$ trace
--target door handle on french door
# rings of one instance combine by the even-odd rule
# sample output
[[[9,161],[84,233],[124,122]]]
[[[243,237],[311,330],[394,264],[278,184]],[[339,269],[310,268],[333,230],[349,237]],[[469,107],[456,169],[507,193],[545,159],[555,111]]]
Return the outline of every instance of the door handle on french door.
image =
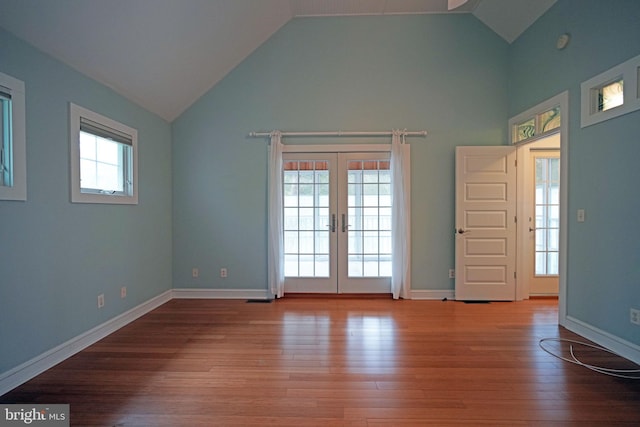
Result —
[[[337,231],[336,230],[336,214],[332,214],[331,217],[331,224],[327,227],[330,227],[330,231],[333,232]]]
[[[331,223],[325,226],[329,228],[330,232],[335,232],[336,230],[336,216],[337,215],[333,214],[331,216]]]
[[[343,214],[341,214],[342,224],[342,232],[345,232],[347,230],[348,226],[346,222],[346,216],[343,212]]]

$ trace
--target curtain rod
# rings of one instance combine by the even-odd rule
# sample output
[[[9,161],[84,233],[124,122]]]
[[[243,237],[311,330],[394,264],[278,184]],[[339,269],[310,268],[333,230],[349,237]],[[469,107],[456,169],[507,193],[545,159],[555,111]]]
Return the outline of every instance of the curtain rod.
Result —
[[[282,132],[280,133],[282,137],[296,137],[321,136],[355,137],[368,136],[389,136],[393,135],[393,131],[384,131],[380,132],[372,131],[322,131],[318,132]],[[401,134],[407,136],[426,136],[428,132],[424,130],[422,131],[400,131]],[[271,136],[272,132],[250,132],[249,137],[267,137]]]

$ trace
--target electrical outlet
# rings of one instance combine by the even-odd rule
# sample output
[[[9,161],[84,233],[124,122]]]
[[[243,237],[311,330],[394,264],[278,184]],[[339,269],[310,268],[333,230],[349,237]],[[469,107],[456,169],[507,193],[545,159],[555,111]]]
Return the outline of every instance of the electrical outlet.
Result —
[[[127,294],[127,290],[126,286],[122,286],[120,291],[120,295],[122,299],[126,298]]]
[[[220,271],[220,277],[222,278],[226,278],[228,273],[227,270],[227,268],[221,268]]]
[[[632,308],[630,310],[630,322],[637,325],[640,325],[640,310]]]
[[[99,294],[97,300],[98,308],[100,308],[104,307],[105,302],[104,299],[104,294]]]
[[[192,277],[194,278],[198,278],[199,276],[199,269],[197,268],[192,268]]]
[[[455,269],[449,269],[449,273],[448,277],[451,279],[455,278]]]

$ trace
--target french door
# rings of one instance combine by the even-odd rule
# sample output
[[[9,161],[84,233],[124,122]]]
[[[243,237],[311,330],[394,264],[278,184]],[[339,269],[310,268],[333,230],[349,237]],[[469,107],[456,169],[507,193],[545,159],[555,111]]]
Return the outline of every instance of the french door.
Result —
[[[283,153],[283,212],[285,292],[306,293],[391,293],[391,181],[389,152],[357,153]]]
[[[529,261],[533,265],[527,269],[531,272],[530,283],[530,295],[557,295],[559,288],[559,244],[560,204],[559,190],[560,184],[560,154],[558,149],[550,151],[536,151],[531,153],[534,187],[533,191],[532,210],[529,220]],[[530,220],[535,217],[535,221]]]

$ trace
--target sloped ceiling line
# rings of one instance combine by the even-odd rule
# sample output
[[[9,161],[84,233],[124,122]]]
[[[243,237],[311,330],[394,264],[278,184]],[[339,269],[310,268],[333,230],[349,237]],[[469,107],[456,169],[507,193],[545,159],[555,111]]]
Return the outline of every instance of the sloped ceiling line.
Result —
[[[170,122],[176,118],[292,18],[306,16],[448,13],[472,13],[510,43],[557,0],[470,0],[453,11],[448,12],[448,0],[162,0],[0,0],[0,27],[94,79],[110,87],[128,99]]]

